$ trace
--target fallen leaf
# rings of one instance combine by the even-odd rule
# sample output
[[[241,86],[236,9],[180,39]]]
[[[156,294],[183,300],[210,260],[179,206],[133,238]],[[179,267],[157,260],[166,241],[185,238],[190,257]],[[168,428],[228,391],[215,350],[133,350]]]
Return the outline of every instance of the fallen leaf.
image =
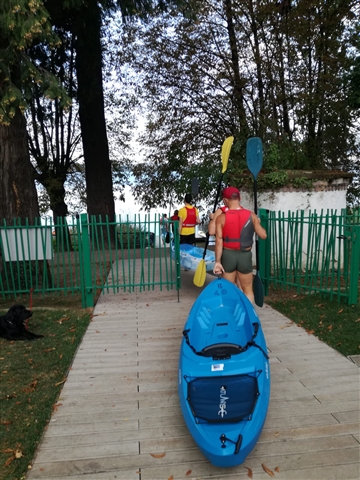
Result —
[[[188,470],[186,473],[186,476],[189,476],[192,472],[192,470]]]
[[[307,330],[307,332],[310,336],[310,334],[314,334],[315,331],[313,330]]]
[[[4,425],[5,426],[12,424],[13,422],[9,420],[0,420],[0,424]]]
[[[280,472],[280,468],[278,467],[277,466],[274,470],[278,473]]]
[[[6,462],[5,462],[4,466],[6,467],[10,465],[15,458],[16,457],[12,456],[11,457],[10,456]]]
[[[154,458],[163,458],[165,455],[165,451],[164,453],[156,454],[150,453],[150,455]]]
[[[45,469],[43,468],[38,469],[41,471],[45,471]]]
[[[172,474],[168,479],[169,480],[174,480],[174,478]]]
[[[333,325],[331,325],[327,327],[327,330],[331,331],[333,327],[331,326]]]
[[[100,331],[96,330],[96,333],[100,333]]]
[[[339,314],[343,312],[343,309],[342,309],[337,312]]]
[[[266,466],[265,464],[261,464],[263,469],[269,476],[274,477],[274,472],[267,467]]]
[[[355,323],[356,323],[360,322],[360,318],[356,320]]]
[[[13,450],[9,448],[3,450],[0,452],[5,453],[13,453]]]
[[[45,351],[43,352],[49,352],[55,350],[55,348],[48,348],[43,350]]]
[[[19,459],[19,458],[23,457],[23,453],[21,452],[22,451],[17,449],[15,452],[15,458]]]
[[[248,472],[247,471],[247,475],[251,480],[253,477],[253,473],[251,469],[247,467],[244,468],[246,468]]]
[[[55,384],[54,386],[58,386],[62,384],[67,380],[65,378],[64,380]]]

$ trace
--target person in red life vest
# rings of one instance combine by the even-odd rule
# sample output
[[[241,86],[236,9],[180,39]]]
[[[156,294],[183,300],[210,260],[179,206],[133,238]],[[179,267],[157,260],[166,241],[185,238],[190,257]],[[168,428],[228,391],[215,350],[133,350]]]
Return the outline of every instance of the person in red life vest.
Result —
[[[192,194],[185,194],[185,206],[180,209],[178,213],[179,219],[180,244],[189,244],[193,245],[195,242],[195,226],[200,223],[199,214],[197,208],[191,205],[192,199]]]
[[[243,208],[240,204],[240,193],[238,189],[234,187],[226,187],[223,192],[224,203],[227,208],[227,210],[218,215],[216,219],[215,265],[213,272],[234,283],[238,283],[246,296],[254,304],[253,283],[252,248],[254,232],[262,239],[266,239],[267,235],[266,231],[260,224],[260,220],[254,212]]]
[[[179,221],[178,210],[175,210],[173,215],[170,218],[170,219],[172,222],[177,221]],[[174,224],[171,225],[172,231],[173,233],[174,231]]]

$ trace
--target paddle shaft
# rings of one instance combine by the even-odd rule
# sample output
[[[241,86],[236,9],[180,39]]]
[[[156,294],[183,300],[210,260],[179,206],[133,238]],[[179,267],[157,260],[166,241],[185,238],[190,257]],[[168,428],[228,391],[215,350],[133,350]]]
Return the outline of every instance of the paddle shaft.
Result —
[[[215,201],[212,214],[213,213],[214,214],[216,210],[216,208],[218,201],[220,195],[221,187],[222,182],[224,173],[222,173],[220,179],[217,189],[217,192]],[[209,232],[207,232],[206,239],[203,256],[203,260],[205,257],[207,248],[209,243],[209,239],[210,237]]]
[[[257,203],[257,180],[255,176],[254,177],[254,185],[253,189],[254,195],[254,210],[256,216],[258,212]],[[258,236],[256,235],[255,243],[256,263],[256,269],[258,272],[259,268],[259,251]]]

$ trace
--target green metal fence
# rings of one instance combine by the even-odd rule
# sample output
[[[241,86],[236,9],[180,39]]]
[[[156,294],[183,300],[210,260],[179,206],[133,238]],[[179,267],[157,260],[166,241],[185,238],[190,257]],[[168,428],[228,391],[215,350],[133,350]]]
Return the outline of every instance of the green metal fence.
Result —
[[[349,304],[357,304],[359,293],[360,248],[360,218],[358,214],[348,215],[343,210],[340,214],[330,211],[317,213],[300,211],[294,212],[274,212],[261,209],[260,214],[262,224],[267,230],[269,238],[265,241],[259,241],[260,253],[260,274],[264,282],[266,295],[270,284],[284,288],[296,288],[298,292],[319,293]]]
[[[114,223],[100,218],[90,218],[85,214],[78,217],[60,221],[55,226],[50,219],[40,220],[34,225],[22,224],[17,221],[10,225],[4,222],[0,227],[0,294],[4,298],[32,293],[40,295],[51,294],[81,294],[83,307],[92,306],[98,292],[109,293],[140,291],[155,289],[181,289],[180,268],[179,236],[175,233],[175,261],[171,260],[170,247],[161,240],[160,217],[150,220],[150,216],[118,217]],[[350,216],[343,212],[339,214],[331,212],[275,212],[260,210],[261,222],[269,233],[266,241],[259,240],[260,254],[260,275],[264,282],[266,295],[270,285],[286,288],[296,288],[298,292],[317,292],[350,304],[358,303],[360,259],[360,216],[355,214]]]
[[[151,220],[149,214],[142,217],[136,215],[133,219],[118,217],[114,222],[93,217],[88,219],[88,215],[84,214],[77,218],[61,219],[55,226],[50,219],[38,220],[35,225],[21,224],[17,219],[10,226],[5,222],[0,227],[0,293],[3,298],[32,293],[37,294],[59,293],[68,294],[81,294],[84,307],[93,306],[95,296],[100,290],[104,293],[131,292],[136,289],[140,291],[154,289],[180,289],[179,235],[174,235],[175,261],[171,258],[169,245],[164,242],[161,237],[160,216]]]

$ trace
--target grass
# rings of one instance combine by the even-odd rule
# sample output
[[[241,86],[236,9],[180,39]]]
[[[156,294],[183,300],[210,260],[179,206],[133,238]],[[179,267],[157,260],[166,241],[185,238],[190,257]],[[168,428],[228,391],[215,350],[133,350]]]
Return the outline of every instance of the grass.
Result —
[[[0,424],[0,479],[17,480],[24,479],[47,424],[54,409],[60,392],[76,352],[91,318],[91,311],[81,309],[81,300],[72,297],[68,297],[69,307],[64,299],[48,298],[36,303],[28,326],[30,331],[45,335],[42,340],[10,342],[0,337],[0,379],[1,383],[0,400],[1,419]],[[0,314],[5,313],[10,305],[8,300],[6,309],[1,301]],[[29,302],[23,302],[26,306]]]
[[[265,300],[269,305],[289,318],[303,328],[310,334],[314,335],[327,344],[346,356],[355,355],[360,355],[360,341],[358,332],[360,327],[360,304],[351,306],[341,304],[336,301],[316,295],[298,295],[295,291],[271,290],[269,295]]]

